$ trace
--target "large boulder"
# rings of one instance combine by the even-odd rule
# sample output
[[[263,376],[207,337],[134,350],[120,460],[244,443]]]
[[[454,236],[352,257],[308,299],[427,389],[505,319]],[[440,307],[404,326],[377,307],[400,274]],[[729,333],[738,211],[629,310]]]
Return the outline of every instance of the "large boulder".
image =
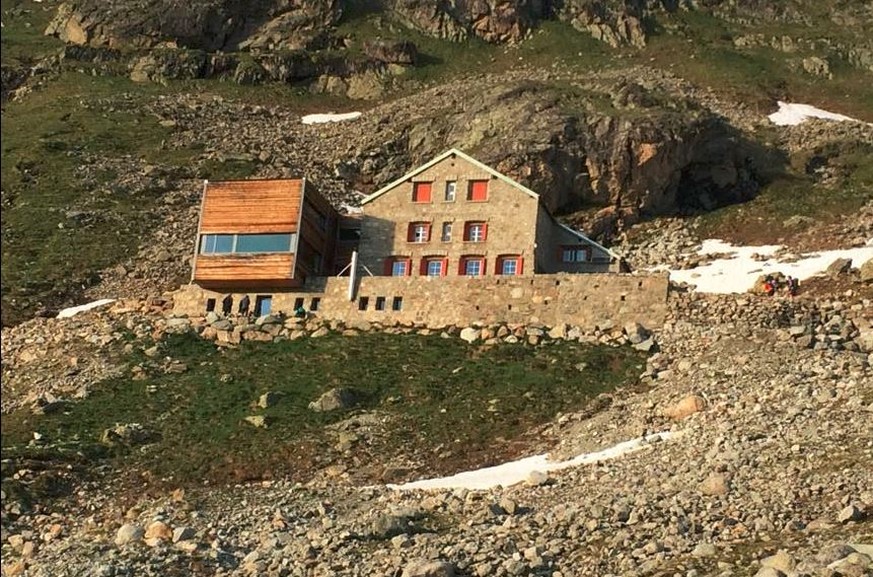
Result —
[[[309,404],[310,409],[317,412],[324,412],[338,410],[347,410],[356,406],[360,400],[360,393],[354,389],[343,387],[332,389],[324,393],[316,400]]]
[[[873,258],[869,259],[860,266],[860,280],[865,283],[873,283]]]

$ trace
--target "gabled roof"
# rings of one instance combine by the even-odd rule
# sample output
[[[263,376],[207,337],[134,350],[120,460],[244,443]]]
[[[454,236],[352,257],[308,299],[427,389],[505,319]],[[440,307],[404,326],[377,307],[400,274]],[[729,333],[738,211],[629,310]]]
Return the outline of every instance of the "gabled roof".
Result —
[[[411,178],[435,165],[445,159],[451,156],[457,156],[470,163],[482,170],[501,180],[534,198],[539,200],[539,195],[533,191],[509,177],[486,165],[457,149],[453,148],[441,154],[433,159],[366,197],[361,201],[361,205],[367,204]]]
[[[582,233],[571,228],[561,223],[552,217],[554,221],[557,225],[580,239],[610,255],[612,257],[617,259],[622,258],[612,250],[602,245],[591,239]]]

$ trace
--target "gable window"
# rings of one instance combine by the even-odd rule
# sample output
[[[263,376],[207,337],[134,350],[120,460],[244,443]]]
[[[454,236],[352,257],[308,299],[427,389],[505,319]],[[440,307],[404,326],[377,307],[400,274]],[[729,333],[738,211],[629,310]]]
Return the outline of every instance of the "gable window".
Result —
[[[424,257],[421,262],[420,274],[423,276],[446,276],[448,261],[445,257]]]
[[[444,198],[445,202],[454,202],[456,197],[456,189],[457,185],[456,181],[447,181],[445,187],[445,191]]]
[[[200,254],[243,254],[266,253],[290,253],[294,244],[294,233],[275,233],[273,234],[206,234],[201,236]]]
[[[488,180],[477,180],[469,182],[467,198],[468,201],[479,202],[488,201]]]
[[[432,183],[428,182],[415,182],[413,185],[413,202],[423,203],[427,203],[431,202],[431,197]]]
[[[508,276],[521,275],[523,271],[523,260],[521,256],[515,255],[502,255],[498,257],[495,272],[496,274]]]
[[[484,242],[487,237],[487,223],[481,222],[465,222],[464,239],[465,242]]]
[[[443,242],[450,242],[452,238],[452,224],[453,223],[449,222],[442,223],[441,240]]]
[[[410,275],[411,269],[411,259],[407,257],[391,257],[385,260],[385,272],[386,276],[406,276]]]
[[[424,243],[430,241],[430,231],[431,225],[427,222],[414,222],[409,224],[407,241],[415,243]]]
[[[459,275],[466,276],[483,276],[485,273],[485,258],[481,256],[463,256],[460,261],[459,268]]]
[[[562,262],[566,263],[587,262],[589,259],[589,250],[586,246],[580,245],[574,245],[570,246],[566,246],[562,247]]]

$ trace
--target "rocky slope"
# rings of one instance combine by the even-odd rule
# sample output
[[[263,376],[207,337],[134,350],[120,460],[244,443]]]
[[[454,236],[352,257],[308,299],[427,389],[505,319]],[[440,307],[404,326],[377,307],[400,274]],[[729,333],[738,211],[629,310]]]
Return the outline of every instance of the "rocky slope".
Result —
[[[530,478],[526,484],[483,491],[451,490],[402,493],[377,485],[363,486],[353,472],[332,464],[306,485],[279,482],[141,495],[106,478],[94,480],[64,501],[27,507],[4,497],[3,554],[7,574],[50,575],[375,575],[653,575],[862,576],[873,571],[870,546],[873,497],[870,471],[873,399],[871,353],[801,343],[792,327],[821,321],[822,335],[841,333],[828,328],[849,318],[869,334],[873,329],[872,304],[853,293],[811,301],[783,301],[751,296],[708,297],[673,293],[671,319],[655,331],[660,350],[652,354],[641,377],[645,389],[613,393],[610,404],[599,413],[565,414],[530,440],[531,447],[548,446],[556,459],[603,448],[647,433],[672,431],[673,437],[621,458]],[[143,310],[115,313],[122,315],[156,315]],[[34,472],[22,469],[17,478],[27,481]]]

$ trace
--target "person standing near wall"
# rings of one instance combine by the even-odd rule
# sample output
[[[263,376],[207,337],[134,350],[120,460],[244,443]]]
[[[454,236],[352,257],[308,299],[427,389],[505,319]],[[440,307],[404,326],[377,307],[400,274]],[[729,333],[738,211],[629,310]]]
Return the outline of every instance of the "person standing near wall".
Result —
[[[248,294],[245,294],[239,303],[238,311],[239,315],[248,316],[250,311],[250,298]]]
[[[228,316],[232,313],[233,298],[231,294],[227,294],[222,301],[222,312],[224,316]]]

